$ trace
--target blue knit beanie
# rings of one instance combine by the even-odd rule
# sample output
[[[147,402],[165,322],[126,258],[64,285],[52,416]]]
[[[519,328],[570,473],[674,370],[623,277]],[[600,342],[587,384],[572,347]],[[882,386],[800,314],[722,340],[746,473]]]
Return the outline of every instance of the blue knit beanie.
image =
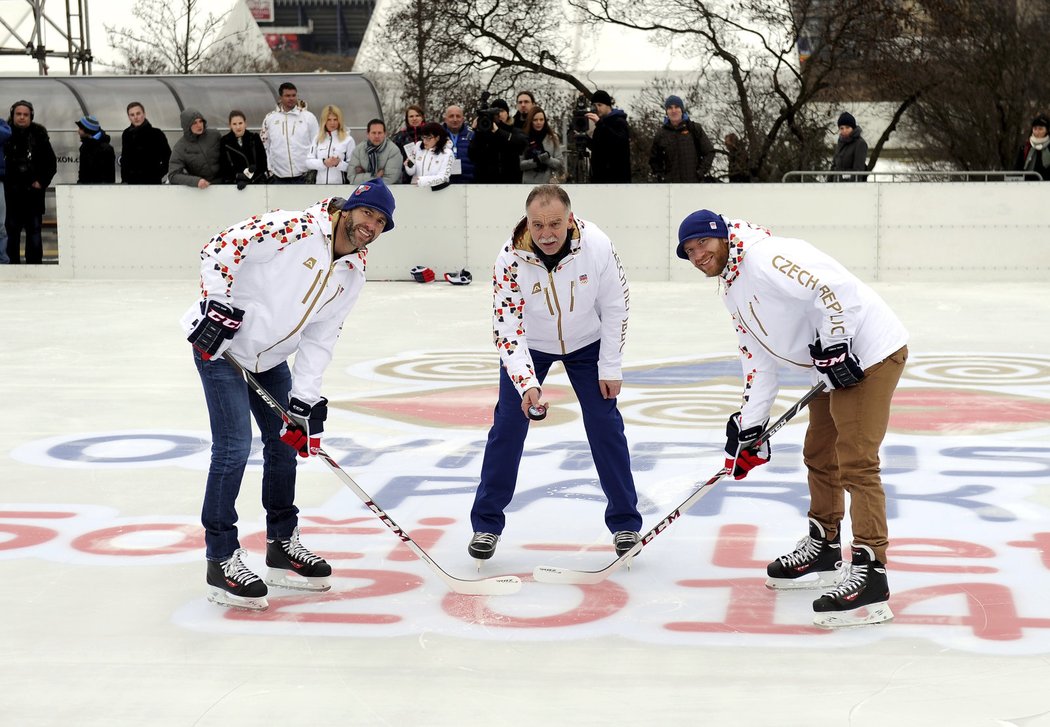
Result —
[[[100,131],[101,127],[97,118],[92,115],[85,115],[75,122],[78,127],[91,134],[94,134]]]
[[[682,109],[683,113],[684,112],[688,111],[684,103],[680,97],[676,95],[671,95],[667,97],[664,106],[665,110],[673,105],[677,106]]]
[[[843,112],[838,119],[837,126],[848,126],[852,128],[856,128],[857,124],[855,119],[853,115],[848,112]]]
[[[357,207],[367,207],[382,213],[386,218],[386,224],[383,231],[387,232],[395,228],[393,214],[395,207],[395,199],[381,178],[374,178],[359,185],[345,202],[342,209],[347,211]]]
[[[679,241],[676,250],[677,257],[688,261],[688,256],[684,251],[685,242],[700,238],[723,238],[728,239],[729,235],[725,220],[719,215],[706,209],[694,212],[687,216],[682,222],[679,228],[678,237]]]

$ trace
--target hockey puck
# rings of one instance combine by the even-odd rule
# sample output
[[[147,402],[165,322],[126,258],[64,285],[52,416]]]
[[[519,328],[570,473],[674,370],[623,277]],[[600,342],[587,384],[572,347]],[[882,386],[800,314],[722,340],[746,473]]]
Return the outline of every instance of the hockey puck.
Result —
[[[531,420],[539,421],[544,419],[546,417],[547,411],[546,407],[539,405],[528,407],[528,415]]]

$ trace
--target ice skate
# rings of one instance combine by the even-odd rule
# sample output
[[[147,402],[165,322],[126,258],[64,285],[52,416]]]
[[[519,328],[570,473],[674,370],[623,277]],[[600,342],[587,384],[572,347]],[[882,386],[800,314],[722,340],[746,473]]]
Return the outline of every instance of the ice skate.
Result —
[[[877,560],[872,549],[864,545],[854,545],[852,549],[852,563],[849,567],[848,577],[838,586],[813,602],[814,624],[826,628],[837,628],[879,623],[892,620],[893,614],[888,604],[889,591],[885,565]]]
[[[475,559],[479,571],[483,561],[490,559],[493,555],[500,536],[491,533],[475,532],[471,540],[468,545],[468,554]]]
[[[288,540],[267,539],[266,563],[268,567],[266,583],[272,586],[300,590],[322,592],[330,590],[329,577],[332,573],[331,566],[322,558],[312,553],[301,544],[299,528],[297,526]]]
[[[832,588],[843,580],[845,573],[841,559],[841,545],[838,538],[834,541],[829,541],[823,528],[816,520],[810,518],[809,534],[798,542],[794,551],[778,558],[767,566],[767,579],[765,584],[768,588],[780,590],[799,589]]]
[[[226,561],[207,561],[207,581],[210,587],[207,600],[218,605],[245,610],[265,610],[269,607],[266,597],[268,590],[262,580],[242,562],[247,550],[239,549]]]

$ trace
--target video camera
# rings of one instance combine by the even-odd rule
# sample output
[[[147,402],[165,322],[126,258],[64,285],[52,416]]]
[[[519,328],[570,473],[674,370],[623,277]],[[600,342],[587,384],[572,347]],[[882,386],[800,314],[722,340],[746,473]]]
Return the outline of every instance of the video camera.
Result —
[[[574,133],[578,135],[585,135],[589,127],[588,113],[597,113],[596,109],[589,101],[586,96],[581,93],[577,98],[575,104],[572,114],[572,128]]]
[[[477,112],[477,127],[488,129],[492,127],[498,117],[499,109],[489,105],[489,101],[491,94],[488,90],[482,92],[479,101]]]

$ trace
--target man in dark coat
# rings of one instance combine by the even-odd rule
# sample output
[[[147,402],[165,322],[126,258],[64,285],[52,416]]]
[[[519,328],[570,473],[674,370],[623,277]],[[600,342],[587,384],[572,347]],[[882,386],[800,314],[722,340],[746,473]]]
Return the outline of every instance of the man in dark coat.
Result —
[[[196,187],[202,189],[220,181],[221,134],[216,130],[207,127],[207,123],[202,114],[195,109],[187,108],[180,115],[180,120],[183,130],[183,136],[175,143],[169,163],[169,183]]]
[[[839,136],[832,164],[832,171],[847,172],[861,172],[867,170],[866,161],[868,150],[868,146],[861,134],[861,129],[858,125],[853,115],[848,112],[843,112],[838,119]],[[830,176],[829,181],[836,182],[863,182],[867,180],[867,174],[841,174]]]
[[[92,115],[87,115],[75,122],[81,140],[78,178],[78,184],[106,184],[115,182],[115,153],[110,143],[110,136],[103,131],[97,118]]]
[[[12,106],[9,122],[13,134],[5,145],[6,175],[4,187],[6,207],[7,254],[12,265],[21,262],[21,231],[26,232],[25,262],[29,264],[43,263],[42,219],[45,208],[45,191],[57,172],[57,160],[45,127],[33,121],[34,109],[30,102],[21,99]]]
[[[631,168],[629,130],[626,112],[614,107],[615,101],[608,93],[602,90],[596,90],[591,99],[596,111],[585,115],[594,127],[590,130],[591,172],[591,183],[629,183],[631,179]]]
[[[691,120],[680,97],[671,94],[665,102],[666,115],[663,126],[655,133],[649,161],[650,168],[657,181],[671,183],[693,183],[708,180],[715,154],[714,146],[701,127]]]
[[[122,182],[126,184],[161,184],[168,171],[168,167],[171,151],[166,135],[160,130],[152,126],[146,117],[143,105],[139,102],[134,101],[127,105],[127,115],[131,123],[122,133],[120,163]]]
[[[495,184],[499,183],[520,184],[522,180],[520,165],[520,156],[528,144],[528,138],[521,130],[514,127],[510,122],[509,106],[503,99],[497,99],[491,103],[490,113],[495,112],[488,124],[489,116],[481,116],[476,123],[474,137],[469,143],[468,155],[474,166],[474,184]]]

